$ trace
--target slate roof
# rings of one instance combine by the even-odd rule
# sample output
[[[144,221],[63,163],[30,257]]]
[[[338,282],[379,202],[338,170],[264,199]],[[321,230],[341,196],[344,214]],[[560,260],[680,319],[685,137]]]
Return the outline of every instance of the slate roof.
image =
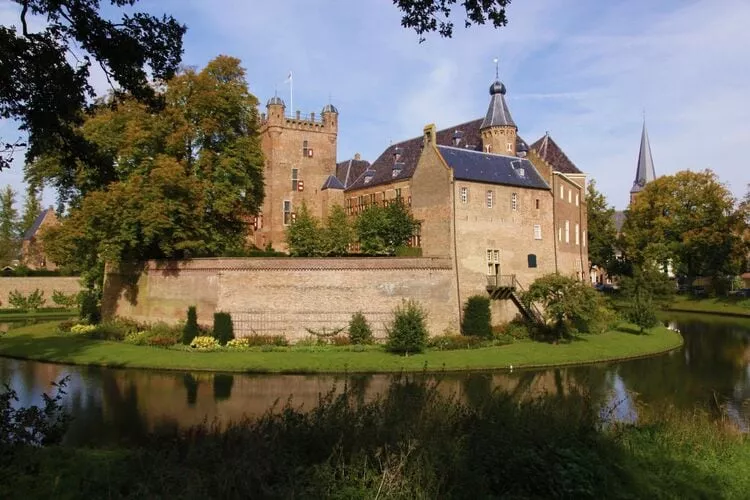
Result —
[[[321,190],[332,189],[339,189],[344,190],[345,188],[344,184],[334,175],[329,175],[324,183],[321,188]]]
[[[508,185],[534,189],[550,189],[548,185],[540,175],[529,160],[516,157],[494,154],[448,146],[438,146],[438,150],[449,167],[453,169],[455,179],[486,183]]]
[[[346,187],[353,183],[371,164],[365,160],[351,159],[338,163],[336,166],[336,178]]]
[[[645,121],[644,120],[643,126],[639,154],[636,175],[632,188],[630,192],[635,193],[640,192],[647,183],[656,179],[655,172],[648,135],[647,133]]]
[[[578,174],[582,173],[555,142],[548,133],[530,146],[534,150],[558,172],[570,174]]]
[[[491,101],[487,113],[481,125],[481,129],[497,126],[508,126],[517,127],[513,120],[506,102],[504,98],[505,91],[505,87],[500,81],[495,81],[490,88]]]
[[[391,145],[369,166],[374,172],[373,178],[366,185],[364,181],[364,169],[355,181],[347,185],[346,189],[351,190],[380,185],[411,178],[417,165],[423,145],[423,135]],[[480,130],[482,118],[441,130],[436,133],[436,145],[458,145],[458,147],[481,151],[482,145]],[[398,151],[399,174],[393,176],[393,168],[396,162],[396,155]]]
[[[44,210],[37,216],[32,225],[25,233],[22,240],[31,240],[35,236],[47,214],[49,210]]]

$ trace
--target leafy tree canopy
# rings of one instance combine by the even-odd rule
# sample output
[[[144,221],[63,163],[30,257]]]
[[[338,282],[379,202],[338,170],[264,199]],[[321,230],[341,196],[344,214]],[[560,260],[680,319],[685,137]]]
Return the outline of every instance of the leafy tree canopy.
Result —
[[[98,148],[98,161],[78,164],[76,170],[69,170],[57,154],[51,154],[28,166],[28,176],[58,185],[59,190],[70,195],[73,203],[70,213],[61,226],[45,234],[45,247],[54,262],[75,263],[79,269],[89,269],[97,263],[108,262],[116,265],[124,261],[157,258],[181,258],[219,254],[244,242],[248,217],[257,212],[263,198],[262,155],[258,134],[257,99],[249,93],[240,60],[220,55],[200,71],[187,70],[167,82],[161,94],[166,106],[158,113],[129,97],[102,102],[80,127],[80,135]]]
[[[397,247],[406,245],[417,229],[418,223],[401,199],[397,199],[386,207],[371,205],[358,216],[355,226],[361,252],[368,255],[394,255]]]
[[[711,169],[700,172],[683,171],[671,176],[663,176],[647,184],[630,206],[623,230],[623,240],[628,259],[638,266],[653,262],[664,266],[670,261],[677,273],[692,278],[698,276],[718,276],[724,274],[735,274],[739,269],[746,250],[742,235],[747,228],[744,214],[725,185],[721,184]]]
[[[16,194],[10,186],[6,186],[0,193],[0,267],[10,264],[13,260],[17,258],[19,249],[18,226],[18,212],[15,206],[15,200]]]
[[[413,29],[419,36],[420,42],[425,41],[425,35],[437,31],[441,37],[452,38],[454,23],[449,19],[458,0],[393,0],[393,2],[403,13],[401,23],[403,27]],[[506,9],[512,0],[463,0],[459,2],[465,11],[464,26],[468,27],[475,25],[482,25],[489,21],[496,28],[507,25]]]
[[[587,212],[587,237],[589,261],[591,265],[610,272],[615,255],[615,243],[617,235],[614,219],[615,209],[608,205],[605,196],[596,189],[595,180],[588,183],[586,196]]]
[[[299,257],[320,256],[324,254],[324,242],[320,222],[317,218],[311,215],[305,202],[303,201],[296,213],[295,220],[287,228],[285,235],[290,255]]]
[[[95,94],[88,80],[92,64],[99,66],[116,92],[126,92],[136,99],[159,107],[159,95],[149,83],[149,78],[155,81],[167,80],[175,74],[182,54],[182,37],[186,28],[169,15],[159,18],[139,12],[122,15],[121,19],[114,21],[102,16],[100,0],[11,0],[19,9],[18,25],[0,27],[0,117],[18,119],[21,129],[28,134],[27,163],[51,151],[57,151],[67,168],[72,168],[80,160],[85,161],[95,153],[76,132],[84,117],[81,111]],[[16,141],[0,143],[0,170],[9,167],[13,152],[26,144]],[[139,0],[109,0],[110,5],[121,8],[133,6]],[[36,32],[33,28],[33,20],[43,19],[44,27]]]

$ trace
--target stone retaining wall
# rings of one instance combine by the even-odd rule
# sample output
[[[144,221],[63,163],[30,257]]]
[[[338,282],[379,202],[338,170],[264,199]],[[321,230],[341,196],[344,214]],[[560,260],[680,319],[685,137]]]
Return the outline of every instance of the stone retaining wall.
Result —
[[[45,306],[50,307],[56,306],[52,300],[52,295],[55,290],[68,294],[78,293],[81,289],[79,277],[0,277],[0,308],[11,308],[8,298],[11,291],[16,290],[25,295],[28,295],[38,289],[44,293],[44,297],[46,301]]]
[[[257,334],[283,334],[293,341],[310,335],[310,331],[327,332],[344,327],[354,312],[361,311],[368,317],[376,334],[382,336],[391,312],[403,299],[415,299],[426,309],[431,335],[441,334],[447,329],[457,332],[460,312],[456,296],[455,273],[448,258],[255,258],[251,259],[195,259],[190,261],[146,262],[140,270],[107,274],[103,308],[105,317],[121,316],[147,322],[162,321],[174,323],[185,319],[187,307],[197,306],[199,323],[211,324],[214,311],[232,312],[238,336]]]

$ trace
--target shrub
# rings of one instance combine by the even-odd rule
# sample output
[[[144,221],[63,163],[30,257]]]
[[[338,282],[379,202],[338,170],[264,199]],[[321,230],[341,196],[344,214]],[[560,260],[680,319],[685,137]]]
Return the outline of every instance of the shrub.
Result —
[[[26,297],[22,293],[17,290],[13,290],[9,292],[8,301],[10,305],[17,309],[26,311],[27,307],[27,302]]]
[[[471,335],[484,338],[488,338],[492,337],[491,319],[490,302],[488,297],[477,295],[469,297],[464,307],[464,313],[461,328],[462,335]]]
[[[178,342],[173,336],[156,335],[152,336],[146,336],[145,343],[146,341],[146,345],[158,347],[169,347],[174,345]]]
[[[330,342],[331,345],[341,346],[345,346],[353,344],[349,336],[343,335],[338,335],[336,336],[331,337]]]
[[[75,308],[78,303],[78,293],[70,294],[66,294],[62,292],[57,290],[53,290],[52,301],[56,304],[62,307],[69,309]]]
[[[123,340],[123,342],[130,344],[137,345],[146,345],[147,341],[147,337],[145,332],[134,332],[127,334]]]
[[[82,320],[90,324],[95,324],[101,322],[101,315],[98,296],[96,292],[92,290],[86,290],[79,293],[78,299],[80,306],[79,311],[79,315]]]
[[[183,329],[182,336],[182,344],[189,345],[195,337],[199,335],[200,331],[197,321],[197,311],[195,306],[189,306],[187,313],[187,320]]]
[[[58,324],[57,328],[59,332],[64,333],[70,333],[71,328],[77,323],[75,320],[67,320],[59,323]]]
[[[394,310],[394,318],[392,323],[387,329],[387,338],[386,349],[391,352],[408,354],[409,353],[418,353],[424,350],[428,336],[427,328],[425,324],[426,318],[426,314],[419,304],[413,300],[405,301]]]
[[[40,308],[46,303],[46,299],[44,299],[44,292],[36,288],[26,299],[26,306],[28,310],[35,311]]]
[[[373,342],[373,337],[371,329],[363,313],[361,312],[356,312],[352,317],[349,324],[348,332],[348,336],[352,344],[369,344]]]
[[[288,340],[282,335],[258,335],[256,334],[240,339],[245,341],[249,347],[258,346],[270,345],[275,346],[285,346],[289,345]]]
[[[214,336],[221,345],[225,345],[230,340],[234,339],[234,334],[232,320],[230,314],[225,312],[216,312],[214,315],[214,323],[213,332]]]
[[[227,342],[226,347],[229,350],[237,350],[239,351],[244,350],[248,350],[249,346],[248,338],[246,336],[245,338],[233,339]]]
[[[645,330],[656,325],[658,321],[656,314],[656,307],[652,299],[649,295],[642,293],[636,293],[631,299],[631,306],[627,312],[627,319],[639,327],[642,334]]]
[[[531,328],[527,322],[518,320],[514,320],[498,327],[492,331],[496,338],[500,336],[510,337],[515,339],[530,338],[532,334]]]
[[[207,336],[199,336],[194,338],[190,345],[190,347],[196,350],[204,352],[208,352],[212,351],[217,350],[220,346],[216,338]]]
[[[484,345],[485,341],[477,336],[453,335],[442,335],[429,339],[427,347],[437,350],[448,350],[467,349],[480,347]]]
[[[129,332],[126,328],[114,321],[109,322],[105,322],[98,325],[91,325],[95,328],[89,332],[88,337],[93,339],[102,340],[122,341]]]
[[[163,322],[158,322],[152,325],[145,331],[146,343],[149,345],[156,345],[161,346],[178,344],[182,335],[183,329],[180,325],[170,325]]]
[[[78,324],[72,326],[69,330],[71,334],[78,335],[88,335],[95,331],[97,327],[96,325]]]

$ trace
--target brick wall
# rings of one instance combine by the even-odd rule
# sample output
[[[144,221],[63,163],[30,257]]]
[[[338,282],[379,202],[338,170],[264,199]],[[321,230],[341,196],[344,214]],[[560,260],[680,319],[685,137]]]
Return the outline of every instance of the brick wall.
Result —
[[[60,291],[66,294],[71,294],[79,292],[81,288],[78,277],[0,277],[0,308],[8,308],[13,307],[8,303],[8,298],[11,291],[17,290],[23,294],[28,295],[37,289],[42,291],[46,300],[45,306],[55,307],[56,305],[52,300],[52,295],[55,290]]]
[[[203,259],[165,264],[150,262],[137,279],[119,274],[108,274],[105,286],[104,316],[118,315],[141,321],[163,321],[174,323],[184,319],[189,305],[197,305],[199,322],[210,325],[214,311],[226,311],[232,313],[239,336],[255,333],[274,334],[283,333],[293,341],[309,335],[308,328],[319,332],[345,326],[354,312],[364,311],[376,333],[384,334],[383,323],[389,319],[391,311],[404,299],[415,299],[427,310],[430,335],[442,334],[447,328],[457,331],[459,314],[455,292],[454,272],[448,259],[413,258],[271,259]]]

